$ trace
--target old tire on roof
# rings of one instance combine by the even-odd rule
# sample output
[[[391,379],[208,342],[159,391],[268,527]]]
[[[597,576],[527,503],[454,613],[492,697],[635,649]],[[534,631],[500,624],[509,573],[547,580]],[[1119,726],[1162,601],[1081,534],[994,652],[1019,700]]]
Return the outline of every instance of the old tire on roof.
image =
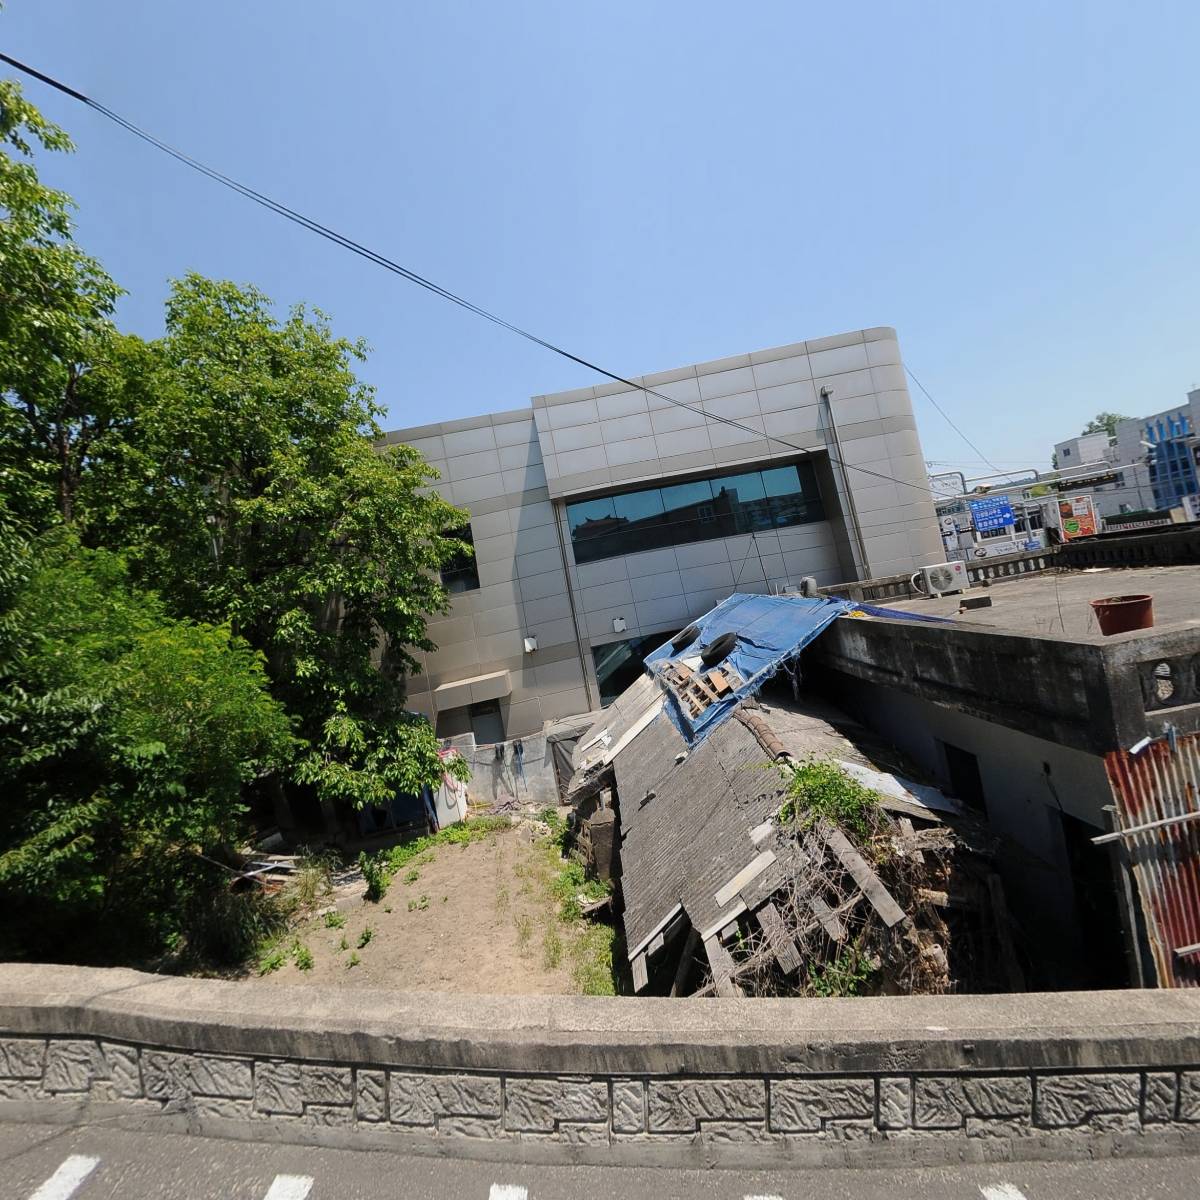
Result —
[[[704,666],[713,666],[722,661],[730,654],[735,647],[737,638],[735,633],[730,631],[719,635],[701,650],[701,660]]]
[[[700,630],[697,624],[690,624],[673,638],[670,644],[673,652],[677,652],[692,644],[699,636]]]

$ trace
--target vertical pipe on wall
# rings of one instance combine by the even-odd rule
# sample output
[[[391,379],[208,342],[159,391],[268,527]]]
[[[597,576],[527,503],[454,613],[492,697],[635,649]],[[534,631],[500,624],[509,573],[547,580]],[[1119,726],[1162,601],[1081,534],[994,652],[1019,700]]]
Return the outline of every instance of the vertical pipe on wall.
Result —
[[[844,458],[838,429],[832,406],[832,389],[826,385],[820,388],[820,396],[826,403],[830,430],[833,436],[834,445],[849,510],[850,522],[862,567],[862,579],[871,579],[871,571],[854,496],[852,491]]]
[[[574,632],[577,652],[583,678],[585,693],[589,710],[601,707],[599,696],[594,697],[590,678],[583,648],[583,643],[573,591],[562,526],[564,515],[563,505],[553,503],[554,522]]]

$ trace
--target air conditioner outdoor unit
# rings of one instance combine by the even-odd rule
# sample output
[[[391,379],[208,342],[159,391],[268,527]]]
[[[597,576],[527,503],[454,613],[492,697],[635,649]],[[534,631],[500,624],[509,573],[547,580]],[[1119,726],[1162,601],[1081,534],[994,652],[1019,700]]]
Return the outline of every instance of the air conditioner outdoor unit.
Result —
[[[939,596],[944,594],[965,591],[969,586],[969,580],[965,563],[959,561],[951,561],[924,567],[912,577],[915,586],[918,575],[921,580],[919,590],[931,596]]]

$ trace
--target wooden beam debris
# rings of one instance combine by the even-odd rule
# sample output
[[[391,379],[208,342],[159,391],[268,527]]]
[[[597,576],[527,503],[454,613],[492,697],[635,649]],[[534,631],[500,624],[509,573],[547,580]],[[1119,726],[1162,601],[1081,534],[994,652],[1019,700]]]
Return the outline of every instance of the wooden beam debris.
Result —
[[[635,956],[632,961],[632,975],[635,993],[641,993],[648,985],[648,967],[646,954],[644,952]]]
[[[905,920],[906,915],[872,869],[858,853],[840,830],[827,821],[822,821],[820,827],[829,847],[862,890],[883,921],[889,928]]]
[[[814,896],[808,899],[809,907],[828,936],[835,942],[843,942],[846,936],[846,928],[838,916],[820,896]]]
[[[761,907],[755,915],[780,968],[786,974],[790,974],[800,969],[801,961],[795,942],[787,932],[778,910],[773,903],[768,902]]]
[[[734,998],[744,996],[742,990],[733,980],[734,963],[730,954],[720,942],[716,936],[704,939],[704,946],[712,973],[716,992],[719,996]]]

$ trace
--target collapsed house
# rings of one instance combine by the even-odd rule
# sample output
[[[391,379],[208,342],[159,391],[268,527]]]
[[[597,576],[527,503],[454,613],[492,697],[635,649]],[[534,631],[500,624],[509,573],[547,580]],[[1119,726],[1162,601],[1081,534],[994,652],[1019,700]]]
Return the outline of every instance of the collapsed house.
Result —
[[[578,740],[568,794],[601,872],[619,871],[626,949],[635,991],[665,994],[825,994],[1019,990],[1024,981],[986,826],[937,788],[922,782],[892,747],[801,687],[798,656],[833,620],[873,610],[841,600],[736,594],[646,658],[646,671]],[[873,800],[847,820],[796,799],[813,764],[835,767],[835,779]]]

